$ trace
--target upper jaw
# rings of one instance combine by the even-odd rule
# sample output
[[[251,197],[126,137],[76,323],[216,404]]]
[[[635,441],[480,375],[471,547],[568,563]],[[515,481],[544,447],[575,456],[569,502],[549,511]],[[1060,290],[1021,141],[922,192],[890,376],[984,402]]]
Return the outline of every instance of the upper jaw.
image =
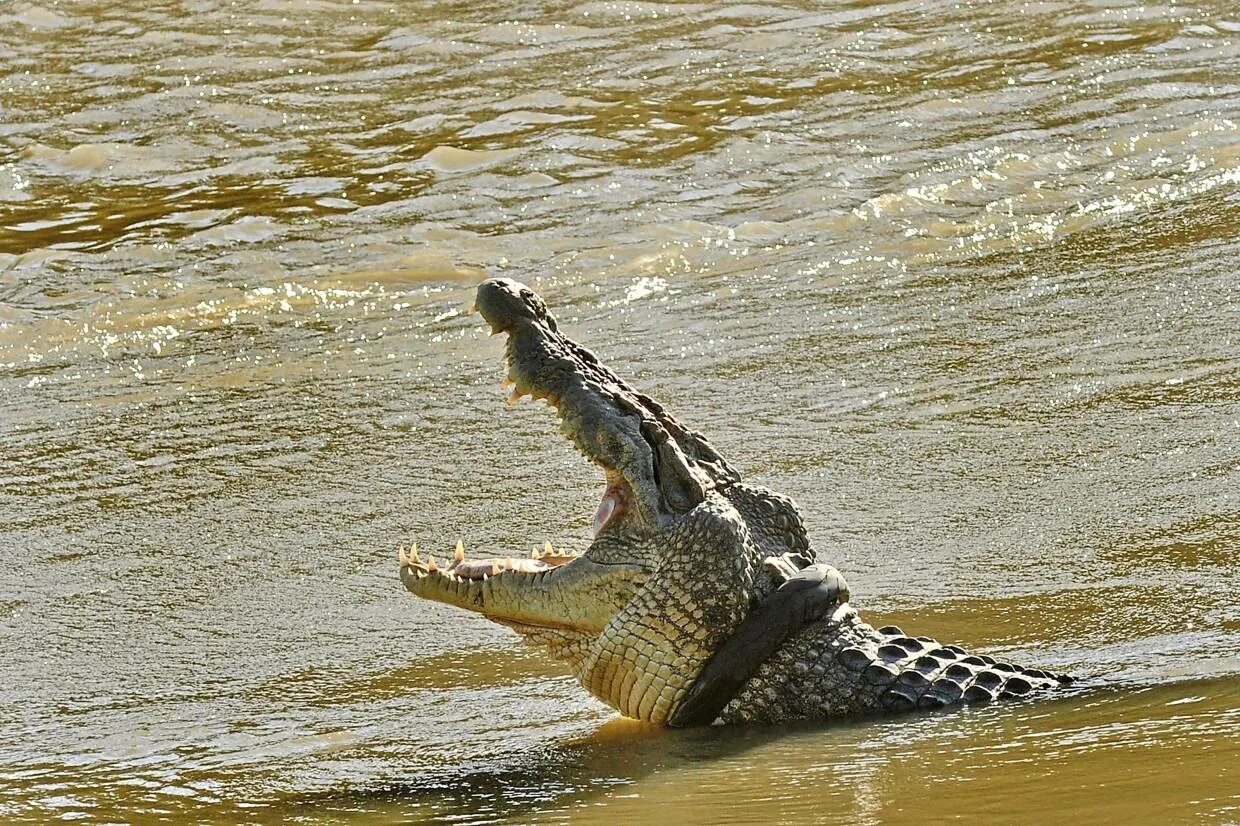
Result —
[[[526,394],[546,401],[558,411],[563,432],[585,456],[606,470],[609,492],[616,492],[616,503],[624,506],[623,519],[632,529],[656,531],[701,502],[718,481],[735,477],[726,464],[701,437],[682,427],[657,404],[621,380],[589,351],[560,332],[557,323],[539,296],[522,284],[508,279],[491,279],[479,285],[475,306],[494,331],[507,333],[508,374],[504,384],[511,384],[510,404]]]

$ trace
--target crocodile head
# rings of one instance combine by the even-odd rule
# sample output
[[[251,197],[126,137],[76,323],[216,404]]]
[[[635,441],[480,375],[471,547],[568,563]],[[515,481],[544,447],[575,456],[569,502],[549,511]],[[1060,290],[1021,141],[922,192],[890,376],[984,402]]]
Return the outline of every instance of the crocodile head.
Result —
[[[479,286],[475,305],[494,333],[506,333],[507,385],[511,385],[510,403],[526,395],[545,401],[557,411],[563,433],[583,455],[602,469],[606,487],[595,515],[592,541],[581,555],[535,554],[534,558],[468,560],[458,544],[456,559],[443,562],[400,551],[402,581],[413,594],[473,611],[512,628],[568,664],[588,691],[626,716],[656,722],[666,722],[708,659],[776,582],[769,570],[801,567],[813,558],[798,511],[788,498],[746,483],[702,436],[681,425],[656,402],[629,385],[561,331],[542,299],[522,283],[492,278]]]

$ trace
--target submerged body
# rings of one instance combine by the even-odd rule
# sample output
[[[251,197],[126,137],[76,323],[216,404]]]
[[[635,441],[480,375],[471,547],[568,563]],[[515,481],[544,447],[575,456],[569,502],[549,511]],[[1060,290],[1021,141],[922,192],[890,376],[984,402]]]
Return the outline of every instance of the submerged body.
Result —
[[[562,334],[542,300],[528,288],[507,279],[492,279],[478,287],[477,307],[494,331],[507,333],[508,378],[514,401],[526,394],[546,401],[559,412],[563,432],[585,456],[603,469],[607,486],[595,517],[593,542],[582,556],[557,554],[550,548],[530,559],[467,560],[461,545],[449,564],[400,551],[402,581],[413,594],[475,611],[510,627],[569,666],[589,692],[627,716],[662,724],[791,720],[937,707],[962,702],[981,702],[1064,685],[1070,678],[999,662],[893,628],[873,629],[847,602],[848,590],[839,574],[817,562],[797,508],[788,497],[745,482],[703,437],[681,425],[653,400],[630,387],[581,346]]]

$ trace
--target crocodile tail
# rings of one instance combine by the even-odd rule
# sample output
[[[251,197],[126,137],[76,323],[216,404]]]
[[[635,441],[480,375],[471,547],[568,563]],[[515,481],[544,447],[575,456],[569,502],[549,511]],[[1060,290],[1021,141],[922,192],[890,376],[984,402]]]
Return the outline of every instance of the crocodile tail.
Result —
[[[970,704],[1022,696],[1031,692],[1065,686],[1073,682],[1074,678],[1038,669],[1025,668],[987,656],[971,655],[959,646],[941,644],[929,637],[909,637],[899,627],[889,626],[877,630],[879,641],[876,657],[860,648],[845,649],[840,655],[847,667],[860,671],[862,678],[875,690],[879,707],[892,711],[938,708],[961,703]]]

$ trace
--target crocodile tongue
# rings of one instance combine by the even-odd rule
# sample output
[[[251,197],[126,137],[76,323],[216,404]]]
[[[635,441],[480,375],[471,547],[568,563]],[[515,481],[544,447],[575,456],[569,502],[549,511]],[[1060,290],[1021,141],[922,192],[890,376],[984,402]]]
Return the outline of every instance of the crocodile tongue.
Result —
[[[610,520],[622,509],[622,499],[617,491],[609,489],[604,495],[595,514],[593,521],[593,535],[597,537],[607,525]]]

